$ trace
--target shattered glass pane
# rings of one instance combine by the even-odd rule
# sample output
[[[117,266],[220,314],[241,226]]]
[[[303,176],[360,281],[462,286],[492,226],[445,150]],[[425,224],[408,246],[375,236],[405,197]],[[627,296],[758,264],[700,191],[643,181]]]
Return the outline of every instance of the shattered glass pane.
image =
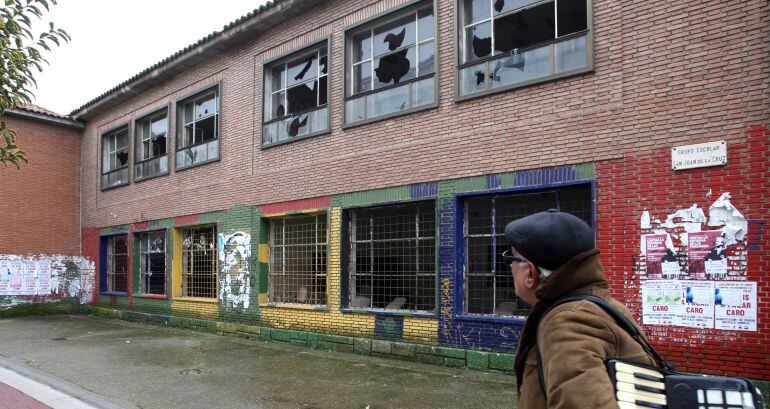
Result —
[[[555,39],[554,14],[554,4],[549,2],[511,14],[495,20],[494,28],[495,48],[495,53],[506,53],[518,48],[523,48],[550,40]]]
[[[318,96],[318,81],[313,81],[292,87],[287,90],[287,99],[288,109],[287,114],[299,112],[314,108],[317,106]]]
[[[435,23],[432,7],[418,11],[418,32],[419,36],[418,40],[422,41],[430,39],[434,37]]]
[[[508,12],[532,4],[540,2],[542,0],[494,0],[493,4],[494,14],[496,16],[500,14]],[[563,0],[559,0],[560,2]]]
[[[467,25],[488,19],[491,17],[490,2],[489,0],[464,0],[465,21],[464,25]]]
[[[485,64],[482,63],[474,66],[463,68],[460,72],[460,95],[466,95],[484,90],[486,82]]]
[[[299,60],[291,62],[287,66],[287,73],[288,87],[311,79],[317,77],[318,69],[318,61],[315,53]]]
[[[489,78],[492,88],[500,87],[525,81],[545,76],[550,74],[550,45],[545,46],[516,55],[503,57],[489,63]]]
[[[184,123],[186,124],[192,122],[193,118],[193,103],[191,102],[184,105]]]
[[[572,33],[578,32],[587,29],[587,6],[585,0],[559,0],[557,8],[558,36],[563,36]]]
[[[434,42],[429,42],[419,46],[419,65],[418,76],[426,75],[434,72],[435,58],[435,51]]]
[[[320,70],[320,75],[327,74],[327,69],[328,69],[327,65],[328,63],[327,52],[326,48],[323,48],[320,52],[320,58],[319,62]]]
[[[286,81],[284,73],[284,65],[282,64],[274,68],[273,68],[271,76],[272,80],[272,87],[271,91],[276,91],[284,89],[286,85]]]
[[[272,115],[269,115],[268,120],[285,116],[287,114],[286,109],[284,105],[285,101],[285,92],[281,92],[272,94],[272,106],[273,108],[271,112]]]
[[[195,123],[195,130],[194,143],[198,143],[211,140],[216,139],[216,116],[211,116]]]
[[[428,105],[434,102],[434,88],[435,78],[429,78],[412,83],[412,107],[416,107]]]
[[[319,79],[319,90],[318,99],[319,97],[318,104],[320,106],[327,104],[328,92],[327,76],[324,76]]]
[[[366,118],[364,116],[365,97],[360,97],[362,98],[353,99],[345,101],[345,119],[346,123],[350,123],[360,121]]]
[[[465,47],[466,53],[466,61],[471,61],[491,55],[492,48],[491,25],[490,21],[466,29],[466,43]]]
[[[353,43],[354,53],[353,51],[354,62],[358,62],[364,60],[370,59],[372,57],[371,52],[371,40],[370,33],[371,32],[367,31],[358,35],[353,38]]]
[[[362,64],[354,66],[353,69],[353,93],[355,94],[371,90],[371,62],[367,62]]]
[[[117,133],[116,138],[116,144],[115,148],[118,149],[124,148],[128,146],[128,133],[127,129]]]
[[[145,156],[145,159],[152,157],[156,157],[166,155],[166,138],[165,134],[156,137],[153,141],[152,139],[150,156]]]
[[[371,118],[409,109],[409,86],[407,85],[385,90],[368,96],[367,101],[367,117]]]
[[[195,118],[198,119],[216,113],[216,98],[215,94],[211,94],[206,96],[201,99],[196,100],[195,107]]]
[[[373,87],[376,89],[392,84],[396,84],[416,77],[416,51],[415,46],[407,49],[401,50],[387,55],[380,58],[375,58],[375,75],[376,79]]]
[[[194,143],[193,136],[193,124],[189,124],[191,125],[186,125],[184,128],[184,140],[182,144],[181,144],[183,147],[192,145]]]
[[[410,14],[397,20],[375,29],[373,43],[374,51],[373,55],[378,56],[415,43],[416,26],[414,14]]]
[[[287,133],[289,137],[295,137],[305,135],[310,132],[310,127],[308,123],[310,116],[306,114],[297,116],[290,120],[288,126]]]
[[[586,39],[585,35],[580,37],[574,38],[561,42],[555,44],[555,68],[556,72],[562,72],[582,68],[587,66],[587,60]]]

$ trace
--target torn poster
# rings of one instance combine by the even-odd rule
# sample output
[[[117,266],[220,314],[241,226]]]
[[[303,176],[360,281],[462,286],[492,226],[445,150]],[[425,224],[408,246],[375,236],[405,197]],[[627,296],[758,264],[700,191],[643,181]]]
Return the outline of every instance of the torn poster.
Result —
[[[682,297],[682,286],[680,281],[666,280],[652,280],[643,282],[642,289],[642,301],[643,323],[649,325],[681,325],[681,320],[683,308]]]
[[[730,192],[724,192],[709,208],[709,217],[708,226],[724,226],[721,231],[725,234],[726,244],[729,245],[735,244],[737,240],[744,240],[746,234],[748,229],[748,223],[746,219],[738,209],[730,203]]]
[[[644,236],[646,264],[648,277],[654,275],[660,275],[664,278],[679,278],[681,271],[678,259],[675,253],[668,244],[670,238],[668,234],[650,234]]]
[[[681,209],[674,213],[668,215],[664,224],[665,227],[672,229],[676,227],[684,227],[687,232],[699,231],[701,224],[706,222],[707,220],[702,209],[697,207],[697,204],[693,204],[689,209]],[[677,223],[673,219],[681,219]]]
[[[641,229],[650,229],[652,228],[651,223],[651,217],[649,211],[645,210],[644,210],[642,214],[640,222],[641,226]]]
[[[714,328],[714,282],[708,281],[682,281],[681,283],[684,288],[683,296],[684,308],[683,314],[681,318],[681,325],[686,327],[701,328]]]
[[[688,268],[690,277],[699,279],[708,278],[722,278],[726,277],[727,271],[727,255],[725,239],[720,231],[712,230],[688,234]]]
[[[714,320],[716,329],[726,330],[749,331],[757,331],[757,282],[717,282],[715,285],[714,295],[715,303],[715,316]]]

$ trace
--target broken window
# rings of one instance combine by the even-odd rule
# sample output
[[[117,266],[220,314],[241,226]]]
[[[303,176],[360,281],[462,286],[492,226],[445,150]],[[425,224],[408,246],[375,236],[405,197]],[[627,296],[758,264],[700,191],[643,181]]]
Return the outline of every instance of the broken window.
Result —
[[[102,137],[102,172],[101,183],[102,189],[123,185],[128,183],[128,162],[129,158],[128,139],[128,126],[124,126],[120,128],[106,133]]]
[[[219,134],[220,130],[219,115],[220,104],[218,87],[214,87],[178,103],[177,119],[178,117],[176,157],[176,168],[179,169],[219,159]]]
[[[432,201],[350,210],[348,214],[349,239],[350,239],[348,260],[349,270],[349,292],[348,307],[355,308],[404,310],[433,312],[436,307],[436,241],[435,206]]]
[[[128,284],[128,256],[127,235],[107,237],[106,254],[106,264],[107,292],[127,292]]]
[[[269,266],[270,270],[269,276],[268,297],[270,302],[321,305],[327,304],[326,291],[327,263],[327,214],[294,216],[270,220],[269,242],[270,246]]]
[[[167,144],[168,124],[167,109],[163,109],[162,111],[154,113],[135,122],[135,169],[134,176],[135,180],[140,180],[167,173],[168,169]]]
[[[435,100],[435,43],[434,39],[435,23],[432,7],[421,4],[394,16],[388,16],[361,28],[356,29],[348,35],[349,51],[347,73],[349,79],[346,88],[345,119],[348,124],[396,113],[432,104]]]
[[[328,131],[328,56],[326,42],[293,54],[265,67],[265,95],[262,146],[269,145],[298,137],[303,137]]]
[[[464,279],[465,312],[469,314],[492,314],[502,316],[527,316],[531,309],[525,302],[517,297],[510,268],[503,260],[501,255],[508,247],[504,234],[506,224],[522,217],[552,208],[573,214],[592,224],[592,202],[590,186],[577,186],[532,193],[474,197],[464,201],[464,254],[465,258]]]
[[[216,230],[215,226],[184,228],[182,234],[182,288],[184,297],[216,298],[217,290],[217,263]]]
[[[509,87],[559,75],[566,75],[590,67],[590,58],[587,43],[589,34],[588,19],[588,0],[462,0],[461,21],[461,63],[459,69],[460,95],[467,95],[487,90]]]
[[[166,246],[165,231],[138,233],[139,251],[140,293],[150,295],[165,295],[166,291]]]

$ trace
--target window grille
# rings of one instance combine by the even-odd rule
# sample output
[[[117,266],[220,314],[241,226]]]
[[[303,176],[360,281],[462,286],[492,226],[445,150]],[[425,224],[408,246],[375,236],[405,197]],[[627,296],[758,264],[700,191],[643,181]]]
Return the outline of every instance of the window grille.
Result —
[[[164,295],[166,290],[166,264],[165,231],[139,233],[140,281],[140,290],[142,294]]]
[[[435,212],[433,202],[420,202],[411,204],[351,210],[349,216],[350,249],[349,260],[349,306],[353,308],[368,308],[422,311],[434,311],[436,303]]]
[[[106,133],[102,137],[102,170],[101,185],[102,189],[118,186],[128,183],[128,162],[129,158],[128,139],[128,127],[125,126],[119,129]]]
[[[216,237],[216,228],[212,227],[198,227],[183,230],[182,256],[183,296],[189,297],[216,298],[217,286],[217,260]]]
[[[488,314],[518,316],[526,316],[532,308],[515,295],[514,283],[510,268],[502,259],[501,253],[509,247],[504,235],[505,226],[511,221],[552,208],[556,208],[576,215],[592,226],[592,203],[590,187],[580,186],[544,192],[498,196],[486,196],[467,199],[464,204],[465,275],[464,279],[465,305],[466,314]]]
[[[270,255],[269,300],[272,302],[322,305],[327,303],[326,292],[327,260],[327,215],[315,215],[313,216],[298,216],[270,220]]]
[[[107,239],[107,290],[110,292],[127,292],[128,284],[128,259],[127,236],[114,236]]]
[[[162,174],[168,172],[167,140],[168,126],[168,121],[167,108],[159,112],[155,113],[137,121],[135,127],[136,138],[135,143],[135,166],[134,179],[139,180]]]

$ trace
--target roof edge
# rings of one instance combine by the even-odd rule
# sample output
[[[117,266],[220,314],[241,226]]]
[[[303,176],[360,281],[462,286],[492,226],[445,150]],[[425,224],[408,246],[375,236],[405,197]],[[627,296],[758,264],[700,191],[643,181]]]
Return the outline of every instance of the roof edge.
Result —
[[[5,111],[5,115],[9,116],[18,117],[51,124],[63,126],[80,130],[85,129],[85,124],[79,121],[55,117],[35,112],[19,109],[11,109]]]

